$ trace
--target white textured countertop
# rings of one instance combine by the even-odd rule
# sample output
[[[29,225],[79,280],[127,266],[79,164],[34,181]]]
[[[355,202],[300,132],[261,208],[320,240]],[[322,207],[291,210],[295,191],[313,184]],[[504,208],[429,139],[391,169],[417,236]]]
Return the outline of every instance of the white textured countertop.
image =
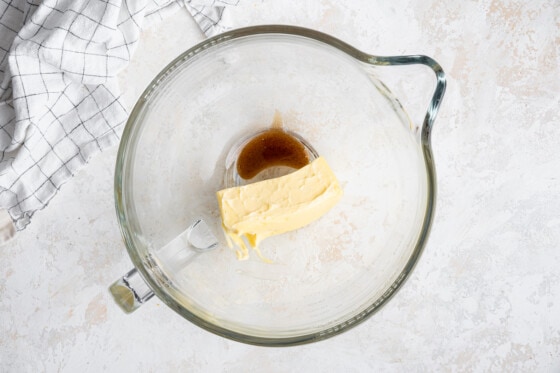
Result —
[[[330,0],[303,2],[243,1],[229,12],[234,26],[271,23],[295,24],[328,32],[367,52],[380,55],[425,54],[437,59],[448,75],[448,90],[432,136],[439,186],[437,213],[427,248],[410,279],[394,299],[368,321],[340,336],[314,344],[289,348],[261,348],[241,344],[215,336],[187,322],[155,298],[132,315],[125,315],[113,302],[107,286],[132,267],[118,229],[113,203],[113,176],[116,148],[106,151],[63,187],[59,194],[14,241],[0,248],[0,371],[13,372],[64,371],[172,372],[405,371],[560,371],[560,4],[551,0],[527,4],[503,0],[476,2],[407,1],[374,3],[366,0],[345,2]],[[120,78],[130,107],[154,75],[174,57],[203,38],[185,10],[144,32],[142,43],[131,64]],[[406,79],[393,87],[418,122],[427,102],[430,84]]]

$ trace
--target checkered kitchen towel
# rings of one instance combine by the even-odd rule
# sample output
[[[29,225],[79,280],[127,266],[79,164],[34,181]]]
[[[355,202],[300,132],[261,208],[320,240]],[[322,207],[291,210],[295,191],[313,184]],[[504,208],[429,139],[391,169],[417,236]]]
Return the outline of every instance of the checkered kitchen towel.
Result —
[[[63,184],[95,154],[118,142],[128,114],[121,101],[116,74],[128,64],[143,26],[184,5],[208,36],[224,30],[224,11],[227,5],[235,5],[238,0],[43,0],[0,0],[0,243],[14,234],[14,228],[20,230],[27,226],[35,212],[44,208]]]

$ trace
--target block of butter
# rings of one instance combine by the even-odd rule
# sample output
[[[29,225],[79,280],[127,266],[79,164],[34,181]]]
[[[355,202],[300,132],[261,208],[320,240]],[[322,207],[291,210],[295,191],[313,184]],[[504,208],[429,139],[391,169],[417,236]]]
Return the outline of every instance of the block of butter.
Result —
[[[316,220],[332,208],[342,197],[343,192],[334,174],[323,157],[319,157],[304,167],[285,176],[266,180],[243,186],[230,188],[218,191],[217,196],[222,219],[222,224],[228,243],[229,247],[237,246],[236,256],[241,260],[248,258],[249,247],[253,248],[263,260],[264,259],[258,248],[260,242],[265,238],[301,228]]]

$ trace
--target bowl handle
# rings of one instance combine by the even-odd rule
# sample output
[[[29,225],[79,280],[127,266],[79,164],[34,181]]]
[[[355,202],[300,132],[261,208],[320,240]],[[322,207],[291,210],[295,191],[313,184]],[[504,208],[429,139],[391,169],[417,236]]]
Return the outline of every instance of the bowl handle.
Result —
[[[218,244],[218,240],[204,219],[199,218],[184,231],[164,246],[156,251],[158,262],[157,264],[152,254],[148,254],[145,261],[155,278],[157,278],[160,285],[169,283],[167,277],[161,270],[159,266],[159,262],[164,264],[168,272],[173,273],[177,273],[183,270],[190,263],[195,259],[197,255],[214,249]],[[112,284],[109,289],[115,301],[125,313],[131,313],[137,309],[153,297],[154,293],[135,267],[123,276]]]
[[[123,276],[112,284],[109,289],[115,301],[125,313],[130,313],[136,310],[146,302],[152,298],[154,294],[152,290],[151,290],[134,267]]]
[[[446,89],[446,79],[445,74],[441,66],[433,59],[427,56],[421,55],[406,55],[404,56],[369,56],[368,61],[371,64],[381,66],[415,65],[416,64],[424,65],[430,67],[434,72],[436,76],[436,87],[425,116],[422,127],[421,139],[422,143],[427,145],[430,143],[431,131],[442,100]]]

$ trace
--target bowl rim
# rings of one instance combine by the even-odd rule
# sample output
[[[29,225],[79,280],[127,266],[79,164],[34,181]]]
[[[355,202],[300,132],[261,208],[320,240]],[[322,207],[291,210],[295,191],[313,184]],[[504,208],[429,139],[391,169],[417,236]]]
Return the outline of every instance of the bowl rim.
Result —
[[[296,26],[282,25],[260,25],[232,30],[212,37],[201,42],[182,53],[157,74],[140,96],[129,117],[123,132],[117,155],[114,182],[115,206],[120,229],[128,253],[134,265],[144,280],[156,295],[168,306],[180,315],[201,328],[223,337],[248,344],[263,346],[291,346],[305,344],[330,338],[361,324],[385,305],[396,293],[410,276],[426,244],[435,211],[436,177],[430,139],[432,127],[444,93],[446,84],[445,75],[439,64],[429,57],[420,55],[385,57],[367,54],[332,36],[315,30]],[[149,268],[153,265],[146,258],[142,259],[135,248],[131,223],[127,220],[124,182],[129,176],[130,170],[125,169],[133,135],[137,129],[135,125],[149,99],[161,82],[183,62],[214,46],[240,38],[265,34],[278,34],[298,36],[324,43],[341,51],[363,63],[378,66],[421,64],[429,67],[435,72],[437,80],[436,89],[429,106],[421,131],[421,146],[426,169],[427,183],[427,195],[426,210],[418,239],[410,257],[395,280],[378,299],[355,316],[319,332],[287,337],[262,337],[233,331],[214,324],[196,315],[181,305],[162,289],[165,285],[160,279],[156,278]],[[398,107],[403,108],[387,88],[388,95]]]

